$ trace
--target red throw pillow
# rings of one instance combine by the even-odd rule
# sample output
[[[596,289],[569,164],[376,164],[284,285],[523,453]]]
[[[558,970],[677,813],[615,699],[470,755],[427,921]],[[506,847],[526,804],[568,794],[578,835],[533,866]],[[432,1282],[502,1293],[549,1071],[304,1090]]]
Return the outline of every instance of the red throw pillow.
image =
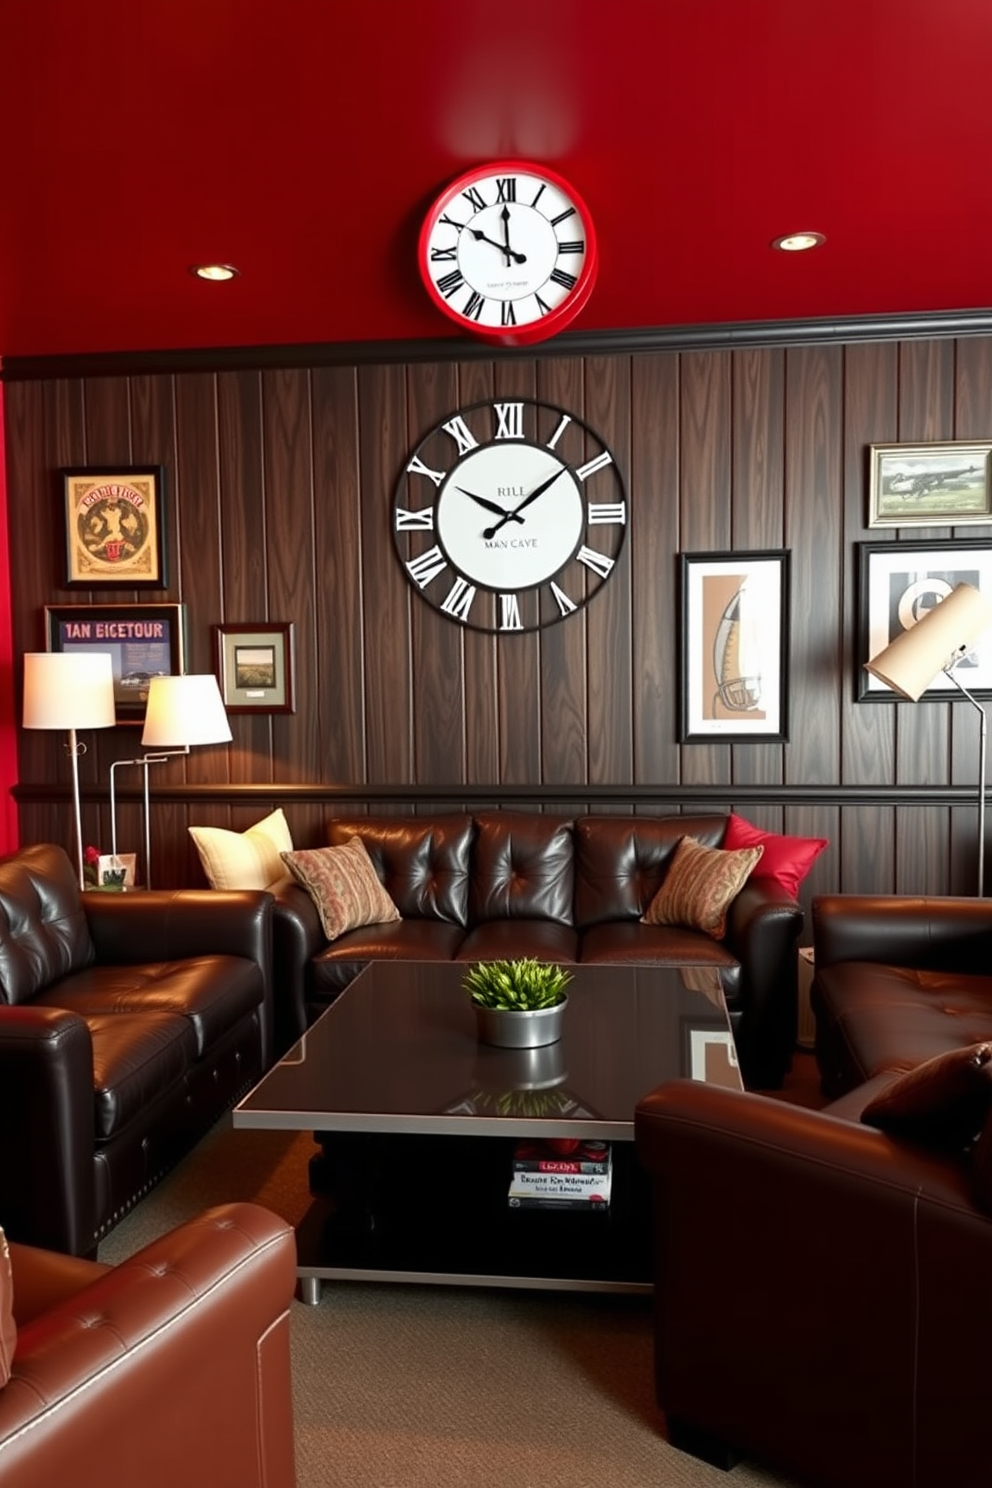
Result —
[[[722,847],[728,850],[762,846],[764,850],[760,863],[752,874],[752,880],[772,879],[783,887],[793,898],[797,898],[800,885],[809,872],[814,861],[829,844],[827,839],[794,837],[763,831],[736,814],[730,814]]]
[[[16,1327],[13,1316],[13,1284],[11,1272],[9,1252],[3,1230],[0,1228],[0,1387],[6,1384],[10,1375],[16,1339]]]

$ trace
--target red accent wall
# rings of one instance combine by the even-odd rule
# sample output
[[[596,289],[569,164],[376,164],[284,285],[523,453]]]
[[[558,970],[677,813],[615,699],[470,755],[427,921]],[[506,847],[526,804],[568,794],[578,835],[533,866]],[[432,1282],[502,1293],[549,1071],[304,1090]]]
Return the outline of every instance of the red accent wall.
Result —
[[[18,845],[17,810],[10,793],[17,780],[16,714],[14,696],[14,663],[10,595],[6,468],[4,440],[3,388],[0,384],[0,853],[12,852]]]

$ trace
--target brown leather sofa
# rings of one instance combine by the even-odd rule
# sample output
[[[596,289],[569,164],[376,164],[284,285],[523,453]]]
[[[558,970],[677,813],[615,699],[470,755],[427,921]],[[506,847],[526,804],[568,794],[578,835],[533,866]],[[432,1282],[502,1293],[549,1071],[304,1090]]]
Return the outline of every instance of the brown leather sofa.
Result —
[[[814,1488],[970,1488],[990,1477],[983,1415],[992,1390],[992,1298],[986,1281],[992,1260],[992,1205],[985,1159],[992,1150],[992,1116],[974,1148],[890,1133],[860,1121],[868,1101],[930,1057],[992,1039],[992,904],[989,900],[828,895],[812,901],[816,972],[811,995],[823,1087],[832,1100],[822,1111],[805,1110],[766,1097],[677,1080],[644,1097],[635,1117],[637,1150],[654,1188],[656,1278],[655,1389],[672,1442],[727,1467],[737,1456],[754,1459]]]
[[[16,1244],[10,1245],[17,1333],[11,1377],[0,1391],[0,1488],[103,1488],[109,1484],[172,1488],[291,1488],[295,1481],[288,1317],[296,1280],[294,1234],[282,1220],[253,1204],[220,1205],[159,1239],[116,1268]]]
[[[543,814],[501,810],[472,815],[349,817],[328,822],[328,844],[339,845],[359,835],[402,919],[349,931],[328,944],[309,894],[295,883],[276,891],[274,950],[279,1043],[287,1045],[305,1029],[371,959],[474,961],[522,956],[567,963],[645,962],[717,968],[722,980],[745,1081],[754,1087],[777,1088],[790,1064],[796,1036],[797,942],[804,920],[800,905],[776,885],[746,883],[730,908],[722,942],[696,930],[640,923],[681,837],[689,834],[708,847],[721,846],[728,819],[722,815],[653,817],[594,815],[565,819]]]
[[[0,1218],[11,1239],[81,1256],[94,1253],[99,1240],[263,1071],[272,1048],[271,895],[245,892],[169,891],[80,893],[72,865],[62,848],[44,843],[0,860]]]

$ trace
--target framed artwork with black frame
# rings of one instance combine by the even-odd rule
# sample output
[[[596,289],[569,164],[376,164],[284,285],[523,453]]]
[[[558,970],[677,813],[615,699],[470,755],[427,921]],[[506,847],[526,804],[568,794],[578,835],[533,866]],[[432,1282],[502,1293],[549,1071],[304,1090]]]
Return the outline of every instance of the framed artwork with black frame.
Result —
[[[61,472],[66,536],[66,586],[149,588],[168,587],[165,511],[165,474],[163,466],[117,467],[111,466],[62,468]]]
[[[985,540],[964,540],[939,543],[917,541],[858,544],[858,612],[856,628],[855,693],[857,702],[900,702],[899,694],[864,669],[864,664],[885,649],[896,636],[916,623],[959,584],[968,583],[992,598],[992,542]],[[955,669],[969,692],[979,697],[992,697],[992,631],[986,631],[976,642],[972,651],[956,663]],[[940,700],[959,695],[955,682],[941,670],[918,701]]]
[[[788,737],[788,637],[790,554],[787,550],[681,554],[681,681],[680,742],[785,741]]]
[[[214,626],[216,669],[223,700],[228,713],[295,713],[294,628],[292,623],[221,624]]]
[[[112,662],[117,723],[141,723],[144,719],[150,682],[157,675],[182,675],[185,664],[185,605],[175,603],[115,605],[54,605],[45,607],[46,649],[59,652],[92,651],[109,653]]]
[[[992,441],[960,441],[910,445],[870,445],[868,524],[870,528],[982,524],[992,523],[992,482],[989,475],[992,462]]]

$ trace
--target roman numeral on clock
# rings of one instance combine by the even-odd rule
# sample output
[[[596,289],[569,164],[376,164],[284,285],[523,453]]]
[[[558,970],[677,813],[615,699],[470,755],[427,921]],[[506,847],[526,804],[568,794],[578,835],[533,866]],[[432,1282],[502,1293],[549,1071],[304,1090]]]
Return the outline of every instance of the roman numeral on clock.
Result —
[[[414,511],[398,508],[395,513],[395,527],[397,531],[408,530],[434,530],[434,510],[432,506],[421,510]]]
[[[409,561],[405,565],[411,577],[422,590],[447,566],[447,561],[439,546],[436,545]]]
[[[463,315],[467,318],[472,318],[478,321],[485,303],[485,298],[473,290],[463,308]]]
[[[459,454],[463,454],[473,448],[477,447],[478,442],[460,416],[455,416],[441,426],[454,439],[458,447]]]
[[[469,187],[461,193],[468,200],[470,204],[476,212],[483,210],[486,206],[486,202],[476,187]]]
[[[519,402],[493,404],[497,419],[496,439],[520,439],[524,438],[523,421],[523,404]]]
[[[576,605],[561,589],[554,581],[551,581],[549,587],[558,607],[561,617],[576,611]]]
[[[575,475],[584,482],[590,475],[612,463],[612,457],[609,452],[604,452],[597,457],[575,470]]]
[[[435,470],[425,465],[419,456],[414,456],[406,468],[407,472],[423,475],[432,481],[438,489],[445,478],[446,472]]]
[[[577,281],[577,277],[562,270],[556,267],[551,273],[549,277],[551,281],[567,289],[571,290],[575,285]]]
[[[580,254],[584,252],[585,248],[585,244],[583,240],[568,241],[558,242],[558,254]]]
[[[517,180],[515,176],[505,178],[497,178],[497,204],[503,202],[516,202],[516,196]]]
[[[522,630],[522,626],[517,595],[504,593],[499,595],[500,607],[500,631]]]
[[[587,521],[589,525],[604,524],[625,524],[626,517],[625,513],[626,505],[624,501],[614,503],[587,503]]]
[[[457,261],[457,247],[453,246],[449,248],[440,248],[432,246],[430,250],[430,258],[432,262],[445,261]]]
[[[575,559],[605,578],[609,573],[614,565],[614,560],[603,553],[584,545],[576,552]]]
[[[476,586],[472,585],[463,577],[458,577],[440,607],[445,613],[465,623],[476,594]]]
[[[501,325],[506,326],[512,326],[517,324],[514,305],[512,301],[501,301]]]
[[[436,279],[437,288],[444,297],[450,298],[465,282],[460,270],[456,269]]]

